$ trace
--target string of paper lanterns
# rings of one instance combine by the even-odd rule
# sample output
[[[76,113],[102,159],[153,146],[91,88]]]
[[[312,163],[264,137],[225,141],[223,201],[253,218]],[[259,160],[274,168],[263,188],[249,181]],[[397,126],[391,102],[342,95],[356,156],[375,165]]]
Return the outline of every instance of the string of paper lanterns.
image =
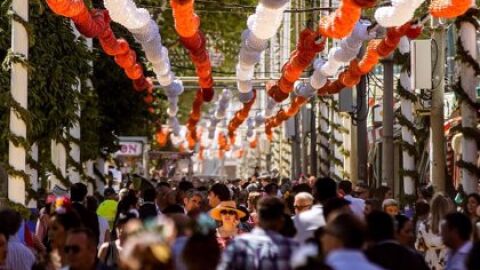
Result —
[[[253,90],[253,98],[249,101],[248,102],[243,104],[242,108],[234,114],[234,116],[231,120],[228,125],[228,137],[230,138],[231,144],[235,144],[235,132],[238,128],[245,120],[247,118],[250,111],[255,101],[256,96],[256,92],[257,91]]]
[[[355,26],[356,22],[360,19],[361,13],[362,8],[366,8],[375,6],[376,0],[342,0],[342,1],[338,9],[333,13],[327,16],[322,17],[319,22],[319,33],[323,36],[331,38],[339,39],[343,38],[347,36],[351,33]]]
[[[129,79],[133,80],[134,89],[138,91],[143,91],[153,87],[151,80],[146,78],[144,75],[142,66],[137,63],[136,53],[130,47],[127,41],[123,39],[117,39],[114,34],[110,26],[110,17],[108,11],[93,9],[90,12],[82,0],[46,0],[47,4],[54,13],[70,18],[74,23],[79,32],[86,37],[91,38],[98,38],[102,48],[106,54],[114,57],[116,63],[123,68],[125,73]]]
[[[433,17],[446,18],[454,18],[464,14],[470,7],[472,3],[472,0],[432,0],[429,9],[430,13]]]
[[[198,89],[192,106],[192,109],[189,115],[189,120],[188,118],[186,126],[187,128],[187,133],[186,137],[188,144],[189,150],[193,150],[197,142],[199,137],[197,135],[196,126],[200,120],[201,116],[201,108],[203,104],[204,100],[203,99],[203,94],[201,89]]]
[[[317,53],[323,50],[325,45],[326,39],[321,38],[318,33],[309,28],[305,28],[300,34],[300,35],[296,50],[292,53],[288,61],[282,68],[282,75],[280,79],[267,90],[269,96],[279,103],[285,100],[293,90],[295,81],[299,79],[304,70],[311,64]]]
[[[268,40],[276,34],[283,20],[283,13],[289,4],[289,0],[263,0],[257,5],[255,13],[249,17],[247,23],[248,29],[242,33],[242,37],[241,48],[239,54],[239,60],[236,66],[237,87],[240,93],[240,99],[243,104],[251,101],[254,97],[251,79],[253,79],[255,65],[260,62],[261,54],[268,46]]]
[[[384,27],[397,27],[402,25],[406,23],[412,19],[416,10],[426,1],[424,0],[400,0],[396,1],[392,1],[392,6],[386,7],[379,7],[375,12],[375,18],[378,24]]]
[[[229,105],[229,102],[231,98],[231,91],[227,89],[224,89],[221,94],[219,99],[218,100],[215,112],[214,112],[213,116],[210,121],[210,124],[208,128],[209,134],[208,132],[208,137],[210,140],[214,140],[216,128],[219,122],[223,120],[225,117],[226,111]]]
[[[177,136],[179,127],[176,117],[178,110],[178,96],[182,94],[184,90],[182,82],[176,78],[172,71],[167,48],[162,45],[162,41],[157,24],[151,17],[150,13],[145,8],[138,8],[132,0],[104,0],[104,4],[108,11],[112,20],[122,25],[130,31],[138,43],[140,43],[145,53],[147,59],[152,65],[158,81],[162,87],[163,87],[169,103],[167,111],[170,127]],[[162,135],[162,138],[166,137]]]
[[[176,31],[180,38],[180,40],[184,47],[189,51],[189,55],[195,67],[198,78],[203,101],[208,102],[212,100],[214,95],[213,84],[212,69],[211,64],[206,46],[206,38],[199,28],[200,24],[200,19],[194,12],[194,0],[171,0],[170,3],[172,9],[175,26]]]

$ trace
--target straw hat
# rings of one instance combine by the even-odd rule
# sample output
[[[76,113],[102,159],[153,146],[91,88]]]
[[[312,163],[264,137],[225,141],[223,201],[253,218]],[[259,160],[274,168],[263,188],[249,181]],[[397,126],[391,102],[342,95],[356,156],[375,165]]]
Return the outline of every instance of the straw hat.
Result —
[[[224,210],[231,211],[235,211],[239,219],[244,217],[246,214],[240,210],[236,208],[236,204],[235,201],[221,201],[219,205],[218,205],[210,211],[210,215],[213,219],[221,221],[221,211]]]

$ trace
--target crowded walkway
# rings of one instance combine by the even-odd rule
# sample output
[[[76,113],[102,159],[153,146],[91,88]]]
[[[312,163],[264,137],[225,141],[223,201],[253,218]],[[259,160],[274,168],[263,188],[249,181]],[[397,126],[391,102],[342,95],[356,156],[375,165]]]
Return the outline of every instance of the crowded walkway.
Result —
[[[419,189],[419,196],[412,211],[406,211],[400,202],[392,198],[388,188],[383,187],[373,190],[361,184],[354,186],[348,181],[336,182],[328,177],[302,181],[283,179],[281,186],[278,179],[264,174],[258,178],[254,176],[248,179],[233,179],[224,183],[212,181],[203,182],[197,181],[158,181],[155,188],[136,189],[127,181],[117,194],[113,188],[107,187],[102,194],[87,195],[87,187],[81,183],[73,184],[69,196],[57,197],[50,193],[39,204],[38,215],[26,217],[11,209],[5,208],[0,211],[0,270],[59,270],[126,269],[130,270],[151,269],[206,270],[215,269],[331,269],[336,270],[359,269],[480,270],[480,196],[476,193],[454,200],[443,194],[433,194],[431,187],[426,186]]]

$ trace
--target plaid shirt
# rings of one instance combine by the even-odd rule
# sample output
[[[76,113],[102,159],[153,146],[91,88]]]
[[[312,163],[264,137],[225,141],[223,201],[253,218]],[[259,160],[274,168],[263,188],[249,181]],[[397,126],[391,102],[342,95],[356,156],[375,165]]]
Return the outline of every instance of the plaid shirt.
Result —
[[[267,231],[257,227],[250,233],[243,234],[232,240],[223,253],[222,258],[217,270],[229,270],[242,269],[254,270],[258,269],[273,270],[290,270],[290,258],[294,251],[299,246],[296,242],[272,231]]]

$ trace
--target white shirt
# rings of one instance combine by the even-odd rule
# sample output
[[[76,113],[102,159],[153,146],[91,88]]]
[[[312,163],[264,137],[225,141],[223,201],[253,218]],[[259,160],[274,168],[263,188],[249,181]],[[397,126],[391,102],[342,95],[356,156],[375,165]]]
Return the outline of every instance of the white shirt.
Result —
[[[346,195],[345,194],[344,199],[350,202],[350,207],[354,214],[360,217],[363,217],[364,215],[365,202],[364,200],[359,198],[355,198],[350,195]]]
[[[384,269],[368,261],[364,254],[359,250],[339,249],[341,250],[335,250],[330,252],[327,256],[325,261],[327,265],[331,267],[336,270],[381,270]]]
[[[299,243],[303,243],[310,238],[314,236],[314,231],[321,227],[325,226],[326,223],[324,218],[323,211],[323,206],[320,204],[314,204],[310,210],[301,213],[295,216],[293,219],[294,224],[297,230],[297,233],[294,239]]]
[[[445,269],[446,270],[467,270],[465,263],[466,260],[473,245],[471,241],[468,241],[458,250],[454,253],[451,250],[447,256],[447,263]]]

